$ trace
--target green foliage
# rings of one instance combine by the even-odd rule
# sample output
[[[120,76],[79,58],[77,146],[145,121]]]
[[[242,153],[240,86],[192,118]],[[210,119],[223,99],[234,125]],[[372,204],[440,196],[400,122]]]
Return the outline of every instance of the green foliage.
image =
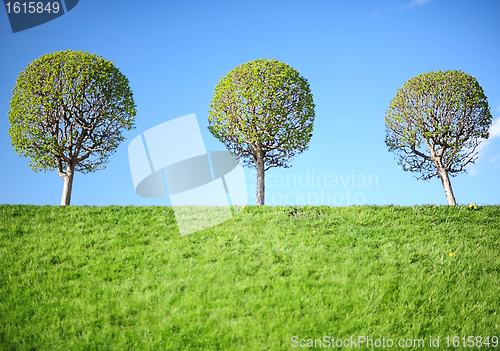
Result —
[[[108,157],[124,139],[122,129],[130,130],[133,126],[136,113],[133,97],[126,78],[112,62],[86,52],[77,52],[68,50],[45,55],[32,62],[18,76],[10,103],[9,120],[11,126],[9,132],[15,149],[20,155],[31,158],[30,166],[35,171],[57,169],[62,172],[70,164],[76,165],[76,171],[89,172],[102,168]]]
[[[475,77],[461,71],[449,70],[444,72],[440,71],[433,71],[419,75],[409,80],[398,90],[387,111],[385,121],[387,133],[385,141],[390,151],[395,152],[399,157],[399,164],[407,171],[422,173],[421,179],[429,179],[437,175],[435,161],[440,160],[445,168],[451,176],[464,172],[466,164],[473,163],[477,158],[476,150],[482,139],[488,138],[488,130],[492,122],[492,118],[486,97]]]
[[[2,205],[0,212],[0,348],[6,350],[110,349],[159,350],[195,349],[206,350],[289,350],[294,335],[304,338],[322,338],[325,334],[337,338],[364,335],[373,338],[424,338],[427,346],[430,336],[443,338],[447,336],[497,336],[500,329],[500,259],[499,254],[500,206],[480,206],[472,212],[467,206],[361,207],[248,207],[232,220],[188,236],[180,236],[171,207],[84,207],[16,206]]]
[[[243,158],[245,165],[255,164],[257,158],[262,155],[266,169],[273,167],[290,167],[287,163],[296,155],[306,150],[312,134],[314,117],[314,103],[308,82],[294,69],[287,64],[274,60],[259,59],[240,65],[231,71],[216,85],[214,95],[209,108],[209,130],[218,139],[225,144],[228,150]]]

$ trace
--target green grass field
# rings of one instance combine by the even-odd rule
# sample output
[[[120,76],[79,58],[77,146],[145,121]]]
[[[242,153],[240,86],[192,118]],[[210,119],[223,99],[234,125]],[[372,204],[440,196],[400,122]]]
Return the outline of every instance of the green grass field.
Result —
[[[204,231],[180,237],[171,207],[66,207],[1,205],[0,210],[0,350],[270,350],[293,349],[291,338],[314,339],[367,336],[373,339],[424,339],[427,350],[430,337],[440,336],[440,349],[447,349],[444,337],[500,336],[500,206],[488,206],[470,211],[467,206],[361,207],[247,207],[237,217]],[[375,347],[358,347],[358,349],[382,349]]]

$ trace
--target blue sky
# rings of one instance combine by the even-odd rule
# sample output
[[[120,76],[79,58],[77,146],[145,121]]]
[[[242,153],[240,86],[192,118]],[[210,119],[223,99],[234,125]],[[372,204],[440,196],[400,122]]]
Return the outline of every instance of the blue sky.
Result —
[[[491,130],[491,137],[481,150],[479,161],[466,173],[451,179],[457,203],[499,204],[500,191],[498,183],[500,169],[500,26],[498,20],[500,1],[391,0],[383,1],[256,1],[249,2],[221,1],[106,1],[82,0],[72,11],[46,24],[18,33],[12,34],[5,9],[0,11],[0,160],[2,165],[0,203],[16,204],[59,205],[64,181],[55,172],[35,173],[28,167],[29,160],[18,156],[11,145],[8,119],[9,103],[17,76],[30,62],[45,54],[66,49],[89,51],[112,61],[128,77],[137,107],[136,129],[125,133],[126,139],[112,156],[106,169],[92,174],[75,176],[72,198],[72,205],[169,205],[169,200],[145,199],[135,194],[128,162],[127,147],[133,138],[146,130],[166,121],[192,113],[196,114],[207,150],[223,150],[224,146],[207,131],[208,108],[214,87],[222,76],[238,65],[259,58],[275,59],[288,63],[309,81],[316,106],[314,130],[309,149],[294,160],[290,169],[276,168],[268,171],[266,205],[325,204],[340,206],[355,204],[397,205],[447,204],[440,180],[419,181],[410,173],[402,171],[385,145],[384,113],[397,90],[407,80],[419,74],[433,70],[459,69],[475,76],[487,95],[495,123]],[[246,173],[251,204],[255,202],[255,173],[247,168]],[[318,175],[323,180],[318,187]]]

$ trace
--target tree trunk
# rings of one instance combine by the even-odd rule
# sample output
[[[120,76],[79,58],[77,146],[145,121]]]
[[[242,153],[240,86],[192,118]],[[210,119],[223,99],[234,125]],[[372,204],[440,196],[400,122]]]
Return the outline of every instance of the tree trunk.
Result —
[[[264,162],[263,158],[261,158],[257,157],[256,163],[257,177],[256,201],[256,206],[260,206],[264,205],[265,199],[265,179]]]
[[[438,173],[442,181],[442,182],[445,192],[448,204],[449,205],[456,205],[456,203],[451,184],[448,174],[447,170],[442,166],[438,164]]]
[[[74,174],[74,168],[69,165],[68,165],[66,173],[60,176],[63,178],[64,182],[63,192],[61,202],[61,206],[70,205],[71,198],[72,186]]]

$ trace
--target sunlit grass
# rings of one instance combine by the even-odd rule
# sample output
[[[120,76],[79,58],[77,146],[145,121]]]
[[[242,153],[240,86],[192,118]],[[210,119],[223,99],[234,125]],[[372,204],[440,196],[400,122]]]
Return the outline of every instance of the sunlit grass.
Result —
[[[10,350],[99,349],[174,349],[267,350],[290,349],[292,335],[300,338],[345,337],[365,335],[375,338],[426,338],[439,336],[500,335],[500,206],[489,206],[470,211],[468,206],[448,207],[427,206],[407,207],[247,207],[234,218],[214,227],[186,236],[179,235],[172,209],[161,207],[49,207],[2,205],[0,209],[0,349]]]

